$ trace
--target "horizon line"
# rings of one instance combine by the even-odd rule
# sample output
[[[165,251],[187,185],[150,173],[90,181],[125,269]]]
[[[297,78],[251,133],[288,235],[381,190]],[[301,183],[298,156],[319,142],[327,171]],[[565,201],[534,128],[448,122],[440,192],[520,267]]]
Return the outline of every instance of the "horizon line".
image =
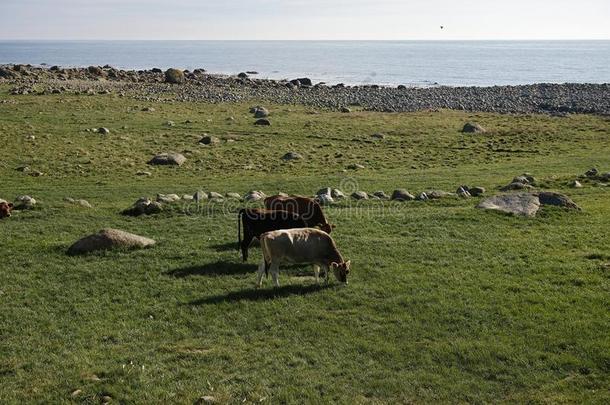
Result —
[[[186,38],[178,39],[124,38],[113,39],[95,38],[78,39],[72,38],[0,38],[0,41],[72,41],[76,42],[95,41],[140,41],[144,42],[167,41],[222,41],[229,42],[233,41],[246,42],[315,42],[393,42],[413,42],[420,41],[422,42],[463,41],[481,42],[490,41],[610,41],[610,38],[529,38],[525,39],[513,38],[478,39],[468,38],[434,39],[429,38],[415,39],[194,39]]]

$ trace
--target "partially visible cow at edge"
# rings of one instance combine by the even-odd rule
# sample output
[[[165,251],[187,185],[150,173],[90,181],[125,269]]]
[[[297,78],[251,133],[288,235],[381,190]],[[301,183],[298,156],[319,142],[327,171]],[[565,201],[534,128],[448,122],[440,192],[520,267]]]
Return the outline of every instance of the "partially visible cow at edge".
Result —
[[[248,249],[253,239],[256,238],[260,239],[260,235],[266,232],[282,229],[301,228],[308,226],[304,221],[297,213],[281,210],[271,210],[255,208],[249,209],[241,209],[238,214],[238,250],[241,249],[243,261],[247,261],[248,257]],[[242,222],[243,224],[243,239],[241,238]]]
[[[13,204],[11,203],[4,202],[0,202],[0,219],[7,218],[11,216],[11,211],[13,208]]]
[[[283,210],[297,213],[305,220],[307,227],[311,227],[311,228],[319,226],[325,232],[330,233],[334,227],[327,221],[319,203],[312,199],[307,197],[297,196],[291,196],[287,197],[278,195],[268,197],[264,200],[265,208],[272,210]]]
[[[329,277],[329,269],[332,269],[337,280],[343,283],[348,284],[347,277],[350,271],[350,260],[345,261],[338,250],[334,241],[327,233],[315,228],[302,228],[300,229],[286,229],[268,232],[261,235],[260,240],[263,258],[258,270],[257,281],[257,286],[261,287],[263,275],[270,269],[275,287],[279,286],[278,276],[279,272],[279,265],[283,263],[300,264],[312,264],[316,281],[319,282],[319,272],[321,266],[325,271],[325,279],[327,284]]]

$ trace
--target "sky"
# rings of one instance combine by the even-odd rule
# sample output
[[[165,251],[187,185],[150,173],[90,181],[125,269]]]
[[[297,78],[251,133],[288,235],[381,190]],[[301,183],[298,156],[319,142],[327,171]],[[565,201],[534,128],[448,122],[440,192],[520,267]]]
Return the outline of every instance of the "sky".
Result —
[[[21,0],[0,0],[0,39],[169,39],[231,40],[439,40],[476,39],[482,40],[505,39],[610,39],[610,0],[245,0]]]

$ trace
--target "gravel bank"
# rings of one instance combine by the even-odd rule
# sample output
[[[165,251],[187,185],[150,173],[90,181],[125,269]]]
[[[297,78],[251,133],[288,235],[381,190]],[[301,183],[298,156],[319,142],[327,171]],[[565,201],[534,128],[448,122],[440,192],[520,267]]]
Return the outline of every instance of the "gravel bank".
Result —
[[[239,77],[212,75],[201,69],[185,71],[183,82],[176,84],[166,83],[165,74],[159,69],[132,71],[116,69],[109,66],[84,68],[36,67],[25,65],[1,65],[0,70],[0,82],[13,84],[12,93],[17,94],[79,92],[77,93],[101,93],[114,92],[148,101],[200,101],[216,103],[254,100],[285,104],[300,104],[320,108],[339,110],[354,106],[373,111],[396,112],[445,109],[506,113],[544,113],[558,115],[570,113],[587,113],[603,115],[610,115],[610,84],[539,84],[519,86],[409,88],[402,86],[395,88],[372,85],[364,86],[353,86],[313,84],[307,79],[287,81],[259,80],[242,73]]]

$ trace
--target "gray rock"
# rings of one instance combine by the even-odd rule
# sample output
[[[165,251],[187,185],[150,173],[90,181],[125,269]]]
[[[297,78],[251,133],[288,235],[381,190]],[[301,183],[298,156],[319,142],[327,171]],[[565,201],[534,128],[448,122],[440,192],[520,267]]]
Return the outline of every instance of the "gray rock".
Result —
[[[256,120],[254,123],[254,125],[268,126],[272,125],[271,124],[269,120],[265,118],[263,118]]]
[[[303,156],[296,152],[289,152],[285,154],[284,154],[281,159],[285,161],[298,160],[302,160],[303,158]]]
[[[156,165],[176,165],[180,166],[187,160],[182,154],[176,153],[169,153],[164,153],[157,155],[150,160],[147,164]]]
[[[375,133],[370,136],[377,139],[383,139],[385,138],[385,134],[381,133]]]
[[[487,131],[480,125],[476,123],[467,123],[463,126],[462,131],[464,133],[483,133]]]
[[[216,137],[208,135],[204,135],[200,140],[199,143],[206,145],[216,144],[220,142],[220,139]]]
[[[486,191],[486,189],[482,187],[473,187],[468,190],[471,195],[475,197],[483,195]]]
[[[145,171],[140,171],[136,172],[136,175],[139,176],[151,176],[152,174],[151,172]]]
[[[505,186],[500,189],[502,191],[511,191],[518,190],[533,189],[533,186],[529,184],[521,182],[513,182]]]
[[[101,127],[97,129],[97,133],[104,135],[106,135],[110,133],[110,131],[109,129],[104,127]]]
[[[20,195],[15,198],[15,209],[21,210],[22,209],[30,209],[34,207],[37,203],[35,199],[30,196],[26,195]]]
[[[324,195],[328,195],[332,197],[332,189],[329,187],[325,187],[321,189],[320,189],[316,192],[316,196]]]
[[[182,200],[187,201],[193,201],[194,199],[193,195],[185,194],[181,197]]]
[[[85,208],[93,208],[91,204],[87,201],[83,199],[74,199],[69,197],[65,197],[67,198],[64,198],[64,201],[70,204],[76,205]]]
[[[456,192],[457,196],[461,197],[462,198],[467,198],[471,197],[471,195],[468,188],[466,186],[466,188],[462,186],[458,188]]]
[[[340,110],[340,112],[345,113],[350,113],[351,111],[351,109],[347,107],[341,107]]]
[[[406,190],[404,189],[395,189],[392,194],[391,199],[397,201],[410,201],[415,199],[415,196],[414,196]]]
[[[575,180],[570,183],[570,187],[575,188],[581,188],[584,186],[577,180]]]
[[[264,107],[259,107],[261,106],[257,107],[256,108],[253,113],[254,113],[254,118],[258,118],[257,119],[261,118],[265,118],[269,116],[269,111]]]
[[[581,208],[568,197],[563,194],[555,192],[540,192],[532,194],[537,196],[539,200],[541,205],[549,205],[562,207],[570,209],[581,210]]]
[[[374,191],[372,195],[377,198],[382,200],[386,200],[390,198],[384,191],[380,190],[378,191]]]
[[[321,195],[316,196],[316,201],[321,205],[329,205],[335,202],[330,194],[323,194]]]
[[[209,194],[207,195],[209,199],[223,199],[223,195],[217,192],[214,192],[212,191],[207,193]]]
[[[540,207],[540,201],[538,197],[532,194],[526,193],[528,194],[518,194],[498,195],[486,198],[475,207],[482,209],[495,210],[520,216],[527,216],[532,217],[536,214]]]
[[[457,195],[454,193],[452,193],[440,190],[432,190],[430,191],[426,191],[426,194],[429,199],[438,199],[450,197],[454,197]]]
[[[429,200],[429,198],[426,192],[421,192],[416,198],[416,200],[421,201],[425,201]]]
[[[184,72],[178,69],[172,68],[169,69],[165,71],[165,82],[168,83],[177,84],[182,83],[185,81],[185,77]]]
[[[242,198],[240,194],[238,193],[232,192],[228,192],[224,195],[228,198],[237,200],[241,200]]]
[[[245,202],[254,202],[264,200],[267,196],[261,191],[252,190],[245,194],[243,198]]]
[[[83,254],[95,251],[118,249],[132,249],[149,247],[156,243],[154,240],[120,230],[114,229],[104,229],[97,233],[83,238],[74,243],[66,252],[70,255],[76,255]]]
[[[180,197],[176,194],[157,194],[156,199],[157,202],[164,203],[172,203],[180,200]]]
[[[194,193],[193,198],[194,201],[198,203],[204,200],[207,200],[208,198],[208,194],[201,190]]]
[[[366,167],[362,165],[357,163],[352,163],[354,164],[349,164],[347,167],[347,169],[352,170],[364,169]]]
[[[585,172],[585,176],[591,178],[596,178],[599,173],[598,169],[596,168],[592,168]]]
[[[331,190],[331,195],[333,199],[345,199],[346,197],[346,195],[340,190],[335,188]]]
[[[356,200],[364,200],[368,199],[368,195],[366,192],[362,191],[356,191],[351,194],[351,197]]]

